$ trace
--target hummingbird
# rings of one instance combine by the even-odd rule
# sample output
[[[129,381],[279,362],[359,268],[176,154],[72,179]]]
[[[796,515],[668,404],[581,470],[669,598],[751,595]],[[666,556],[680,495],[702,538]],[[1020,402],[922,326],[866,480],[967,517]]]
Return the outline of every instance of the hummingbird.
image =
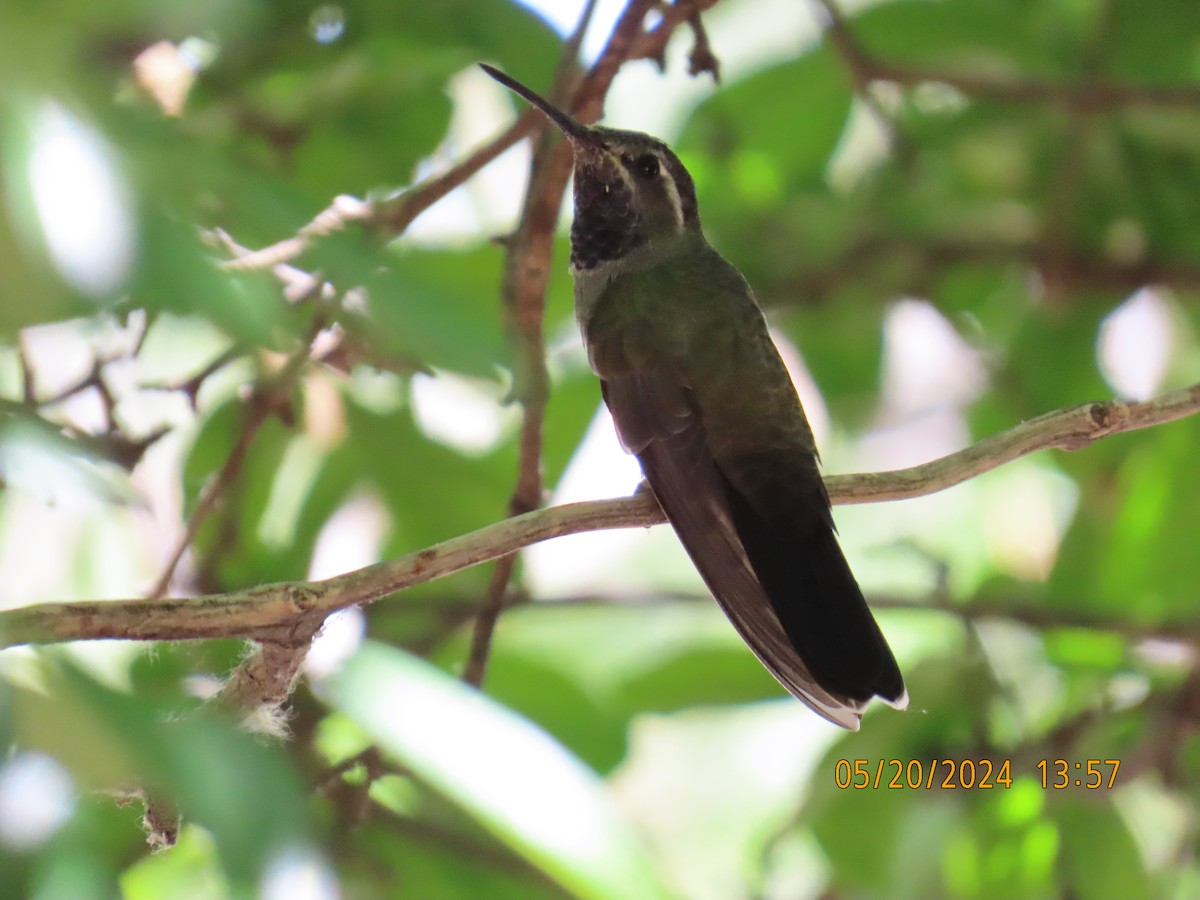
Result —
[[[757,658],[786,689],[828,721],[854,731],[873,696],[903,710],[908,700],[900,670],[837,541],[830,501],[819,471],[815,441],[790,376],[770,336],[763,313],[743,275],[708,243],[702,231],[693,179],[665,142],[644,133],[583,124],[497,68],[480,64],[487,73],[541,111],[564,134],[573,152],[574,202],[570,260],[577,321],[622,446],[639,459],[646,481],[712,595]]]

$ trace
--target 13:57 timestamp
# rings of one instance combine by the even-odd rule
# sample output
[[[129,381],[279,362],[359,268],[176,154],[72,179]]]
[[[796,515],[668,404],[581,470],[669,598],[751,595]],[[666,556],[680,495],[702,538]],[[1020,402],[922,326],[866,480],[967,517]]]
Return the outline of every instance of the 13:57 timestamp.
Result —
[[[1064,789],[1071,786],[1080,787],[1092,790],[1103,788],[1110,789],[1114,788],[1120,763],[1120,759],[1089,759],[1081,761],[1070,761],[1063,759],[1044,759],[1037,762],[1036,767],[1039,772],[1043,789]]]

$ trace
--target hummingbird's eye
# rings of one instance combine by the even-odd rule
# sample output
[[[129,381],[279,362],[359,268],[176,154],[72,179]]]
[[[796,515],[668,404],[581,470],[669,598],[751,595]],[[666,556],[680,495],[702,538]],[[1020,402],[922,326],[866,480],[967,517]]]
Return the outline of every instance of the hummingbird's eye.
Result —
[[[650,153],[646,153],[638,157],[633,161],[632,168],[635,173],[641,178],[648,180],[657,177],[660,171],[660,165],[658,157],[654,154]]]

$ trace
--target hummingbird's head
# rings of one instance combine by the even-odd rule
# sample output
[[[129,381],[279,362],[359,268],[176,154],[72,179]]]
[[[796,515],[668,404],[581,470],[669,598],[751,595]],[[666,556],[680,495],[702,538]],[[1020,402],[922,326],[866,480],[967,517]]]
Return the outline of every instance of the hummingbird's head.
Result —
[[[571,269],[586,270],[621,259],[637,249],[700,228],[694,184],[684,166],[663,141],[643,133],[582,124],[507,75],[483,63],[482,69],[542,111],[570,141],[574,157],[574,192],[575,216],[571,233],[572,244]]]

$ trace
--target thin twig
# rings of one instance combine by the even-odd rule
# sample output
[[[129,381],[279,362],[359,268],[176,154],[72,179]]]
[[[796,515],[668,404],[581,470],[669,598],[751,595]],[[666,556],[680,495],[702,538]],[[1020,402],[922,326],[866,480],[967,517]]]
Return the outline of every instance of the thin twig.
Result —
[[[397,237],[406,230],[415,218],[533,131],[540,121],[535,111],[527,109],[505,130],[447,171],[418,185],[395,198],[379,205],[372,220],[390,237]]]
[[[1149,623],[1134,622],[1099,613],[1081,605],[1054,607],[1036,606],[1019,598],[984,597],[961,603],[951,602],[943,598],[918,598],[871,594],[867,600],[873,609],[889,609],[910,611],[927,610],[949,614],[970,623],[985,620],[1004,620],[1040,630],[1060,628],[1111,632],[1133,640],[1149,639],[1190,644],[1200,643],[1200,621],[1176,621]]]
[[[160,598],[166,595],[179,564],[187,550],[195,539],[201,527],[241,470],[250,447],[259,430],[269,415],[269,407],[252,402],[247,408],[237,439],[215,476],[205,487],[187,522],[184,533],[177,542],[153,587],[147,593],[147,598],[152,599]]]
[[[289,248],[299,247],[296,256],[304,249],[309,238],[302,239],[301,245],[291,243],[291,238],[260,251],[255,251],[243,246],[222,229],[216,228],[204,233],[204,237],[211,243],[225,250],[231,257],[225,267],[237,262],[241,271],[267,267],[284,288],[284,298],[292,304],[315,297],[331,299],[337,295],[334,287],[312,274],[287,263]],[[330,212],[331,207],[321,212],[314,221],[319,221]]]
[[[911,157],[912,149],[903,137],[893,115],[885,108],[878,95],[872,91],[872,80],[867,70],[860,64],[861,53],[840,12],[831,0],[814,0],[823,12],[825,33],[834,50],[842,59],[853,83],[855,93],[885,134],[889,145],[898,158],[906,160]]]
[[[346,758],[336,764],[331,766],[317,777],[314,785],[317,790],[324,790],[351,771],[361,766],[366,770],[368,783],[379,778],[385,771],[380,750],[376,744],[371,744],[361,751]]]
[[[275,244],[253,251],[244,249],[221,266],[227,271],[255,271],[269,269],[288,262],[301,255],[314,238],[325,236],[341,230],[348,224],[368,220],[373,213],[373,204],[348,195],[339,195],[311,221],[300,228],[296,234]]]
[[[184,393],[194,411],[197,407],[198,395],[205,381],[226,366],[245,354],[245,349],[234,346],[226,349],[193,375],[178,381],[143,383],[140,389]]]
[[[239,636],[293,646],[304,644],[331,612],[374,601],[404,589],[504,556],[534,543],[569,534],[617,528],[646,527],[665,521],[662,513],[649,493],[621,499],[586,502],[545,508],[514,517],[392,561],[382,562],[322,582],[288,582],[211,595],[177,599],[97,601],[41,604],[0,611],[0,647],[95,639],[172,640]],[[946,489],[1013,460],[1044,449],[1076,450],[1106,436],[1160,425],[1200,413],[1199,383],[1143,402],[1095,402],[1048,413],[933,462],[893,472],[831,476],[825,480],[832,502],[838,505],[877,502],[922,496]]]
[[[95,358],[87,375],[75,383],[67,386],[50,396],[36,401],[37,407],[48,407],[57,405],[64,402],[74,396],[92,388],[96,388],[102,391],[106,390],[103,383],[103,368],[107,361]]]
[[[512,125],[448,170],[415,186],[393,198],[376,203],[344,195],[338,197],[325,209],[295,234],[276,243],[257,250],[242,248],[222,267],[230,271],[275,270],[302,255],[316,239],[342,229],[349,223],[370,223],[392,238],[404,233],[415,218],[533,131],[541,121],[534,110],[526,110]]]
[[[165,596],[182,557],[195,539],[202,525],[240,473],[250,448],[260,429],[270,416],[279,411],[281,398],[285,396],[311,357],[311,340],[306,340],[287,360],[277,373],[258,385],[244,405],[243,419],[236,441],[216,474],[206,486],[160,576],[148,593],[147,599],[156,599]],[[321,327],[315,321],[312,328],[313,336]]]
[[[37,406],[36,393],[36,376],[29,357],[23,334],[18,334],[16,345],[17,355],[22,378],[22,394],[23,402],[29,409]]]
[[[714,82],[720,83],[720,63],[713,50],[708,36],[701,19],[699,12],[693,12],[688,19],[688,23],[694,35],[693,49],[689,55],[689,75],[696,76],[706,72],[712,76]]]
[[[1045,217],[1038,243],[1044,247],[1046,262],[1040,267],[1046,297],[1052,302],[1070,297],[1073,288],[1069,278],[1059,276],[1060,271],[1069,272],[1069,263],[1073,250],[1072,235],[1079,231],[1078,215],[1082,194],[1088,149],[1096,123],[1094,117],[1075,107],[1066,109],[1062,140],[1058,141],[1062,151],[1051,178]],[[1106,2],[1097,18],[1097,25],[1081,53],[1078,68],[1085,78],[1092,79],[1103,70],[1114,20],[1112,2]]]
[[[676,0],[676,2],[660,8],[661,18],[653,28],[638,35],[628,52],[627,59],[648,59],[654,61],[661,70],[665,65],[665,48],[668,40],[677,28],[694,20],[698,23],[700,13],[716,4],[717,0]],[[700,32],[693,30],[696,35],[699,48]],[[699,74],[693,70],[692,75]]]
[[[1078,450],[1101,438],[1117,433],[1150,427],[1195,414],[1200,410],[1200,387],[1199,383],[1150,400],[1138,402],[1104,401],[1089,403],[1045,414],[937,460],[907,469],[890,472],[836,476],[825,479],[832,496],[837,495],[836,503],[870,503],[901,499],[944,490],[1019,458],[1044,449]]]

